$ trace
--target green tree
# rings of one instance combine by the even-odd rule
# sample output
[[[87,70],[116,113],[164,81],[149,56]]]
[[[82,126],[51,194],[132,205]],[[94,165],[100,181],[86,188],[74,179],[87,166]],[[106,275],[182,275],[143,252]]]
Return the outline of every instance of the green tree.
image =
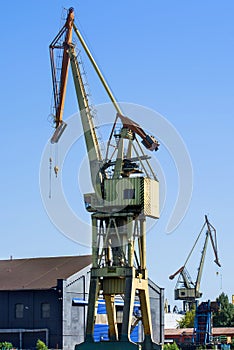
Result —
[[[213,313],[213,326],[216,327],[229,327],[234,326],[234,305],[229,302],[228,297],[226,294],[223,293],[222,292],[216,300],[219,304],[219,310]]]
[[[174,342],[171,344],[167,343],[169,344],[164,344],[163,346],[163,350],[179,350],[179,349],[178,345]]]
[[[190,328],[194,327],[195,310],[195,308],[192,308],[192,309],[186,312],[183,318],[179,321],[178,322],[178,328]]]

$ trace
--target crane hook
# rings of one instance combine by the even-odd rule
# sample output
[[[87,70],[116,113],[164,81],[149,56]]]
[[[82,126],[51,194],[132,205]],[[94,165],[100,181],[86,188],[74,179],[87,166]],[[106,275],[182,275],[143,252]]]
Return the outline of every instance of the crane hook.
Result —
[[[59,167],[58,166],[54,166],[54,171],[57,178],[58,175]]]

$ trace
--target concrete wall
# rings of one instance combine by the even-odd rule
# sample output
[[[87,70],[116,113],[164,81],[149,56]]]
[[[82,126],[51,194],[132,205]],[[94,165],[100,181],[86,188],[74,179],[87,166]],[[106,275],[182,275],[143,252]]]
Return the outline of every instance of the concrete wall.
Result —
[[[69,350],[74,349],[75,344],[78,344],[84,341],[84,335],[86,320],[87,306],[72,306],[72,299],[75,298],[85,299],[87,302],[88,296],[90,276],[90,271],[91,265],[90,265],[70,277],[65,281],[63,281],[63,350]]]
[[[150,300],[151,316],[152,320],[153,338],[154,341],[159,344],[164,342],[164,289],[157,286],[154,282],[149,279],[149,292]]]

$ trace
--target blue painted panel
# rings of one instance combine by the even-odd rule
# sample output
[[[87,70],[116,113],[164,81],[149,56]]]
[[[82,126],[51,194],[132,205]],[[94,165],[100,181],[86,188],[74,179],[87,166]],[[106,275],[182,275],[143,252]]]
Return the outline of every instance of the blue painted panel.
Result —
[[[94,341],[97,342],[103,341],[107,341],[109,340],[108,333],[109,327],[108,325],[100,324],[95,324],[94,331]],[[138,342],[139,340],[139,336],[138,334],[139,330],[139,326],[137,325],[132,332],[130,337],[133,342]]]
[[[96,342],[100,342],[101,340],[106,341],[108,341],[109,340],[108,335],[108,331],[109,327],[108,325],[96,324],[95,323],[94,332],[94,341]]]
[[[134,342],[138,342],[139,340],[139,325],[137,325],[132,332],[130,336],[131,340]]]
[[[108,333],[109,326],[105,324],[95,324],[94,331],[94,342],[98,342],[102,340],[104,341],[108,341],[109,340]],[[101,315],[105,315],[106,313],[106,308],[105,301],[101,299],[101,300],[98,301],[98,306],[97,313]],[[132,332],[130,337],[133,342],[138,342],[139,340],[139,325],[137,325]],[[73,305],[78,305],[85,302],[84,301],[84,300],[77,298],[73,298]],[[135,303],[133,313],[136,315],[138,315],[140,311],[139,310],[139,303]],[[118,306],[123,306],[124,302],[121,300],[116,300],[115,303]]]
[[[97,313],[100,314],[106,314],[106,309],[105,302],[103,301],[99,301],[98,304],[98,308]]]

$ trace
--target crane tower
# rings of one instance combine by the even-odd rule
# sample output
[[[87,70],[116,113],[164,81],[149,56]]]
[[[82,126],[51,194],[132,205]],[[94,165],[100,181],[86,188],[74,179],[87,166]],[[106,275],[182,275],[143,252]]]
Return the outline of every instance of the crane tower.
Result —
[[[215,227],[209,222],[207,215],[205,215],[205,221],[193,246],[183,266],[179,269],[173,274],[168,277],[172,280],[179,274],[178,280],[176,284],[174,292],[175,300],[182,300],[184,303],[184,311],[190,309],[195,306],[196,300],[202,297],[200,290],[201,279],[203,271],[206,253],[209,240],[210,240],[214,252],[215,258],[214,262],[215,262],[217,266],[221,267],[218,256],[217,242],[216,231]],[[194,283],[189,273],[186,268],[186,265],[193,252],[196,245],[205,229],[205,240],[203,246],[199,264],[197,272],[197,277]]]
[[[159,185],[158,180],[149,162],[150,156],[144,153],[142,145],[150,151],[157,151],[159,144],[155,138],[149,135],[135,122],[123,114],[110,89],[92,56],[84,40],[74,22],[74,10],[70,7],[67,17],[66,22],[53,41],[50,46],[54,99],[54,113],[55,131],[52,137],[51,142],[56,144],[67,126],[62,119],[68,75],[69,64],[70,64],[78,103],[90,168],[93,192],[84,194],[85,208],[91,213],[92,231],[92,261],[85,340],[82,344],[76,345],[76,350],[103,349],[159,349],[160,345],[154,343],[152,336],[152,329],[148,285],[148,277],[146,265],[146,217],[159,219]],[[76,47],[72,40],[73,31],[87,55],[116,110],[105,156],[101,152],[93,117],[82,76],[80,64],[76,52]],[[109,342],[94,343],[93,335],[96,315],[98,298],[103,298],[106,306],[109,329]],[[144,333],[144,341],[140,344],[133,343],[130,339],[130,334],[134,326],[132,320],[135,299],[139,301],[141,314],[135,323],[142,321]],[[122,298],[124,302],[123,311],[123,318],[121,326],[117,325],[115,301],[117,296]],[[55,57],[58,50],[62,58],[59,64]],[[121,126],[119,131],[117,125]]]

